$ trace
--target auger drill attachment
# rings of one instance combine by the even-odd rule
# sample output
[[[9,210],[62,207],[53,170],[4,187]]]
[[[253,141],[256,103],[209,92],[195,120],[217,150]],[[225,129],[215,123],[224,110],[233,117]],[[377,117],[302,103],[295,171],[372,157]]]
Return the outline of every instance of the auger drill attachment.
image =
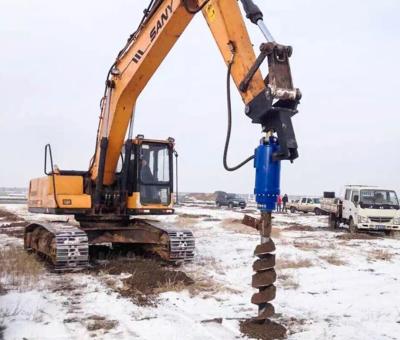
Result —
[[[254,253],[258,258],[253,265],[253,269],[256,273],[253,275],[252,282],[253,287],[260,290],[252,296],[251,302],[258,305],[258,315],[255,319],[262,322],[274,315],[274,308],[270,301],[274,299],[276,290],[274,283],[276,279],[276,274],[274,269],[275,263],[275,255],[271,253],[275,251],[275,245],[272,239],[270,238],[272,226],[272,217],[271,213],[275,209],[277,197],[280,193],[280,160],[276,160],[273,155],[279,152],[279,145],[276,137],[270,136],[262,139],[255,152],[254,166],[256,170],[255,191],[257,206],[261,213],[261,217],[258,223],[258,228],[261,238],[261,244],[257,246]]]
[[[270,302],[275,298],[276,290],[274,284],[276,280],[275,263],[275,244],[271,238],[272,220],[272,212],[276,207],[277,198],[280,193],[280,160],[288,160],[292,161],[298,157],[297,144],[291,118],[297,111],[297,107],[301,98],[300,89],[294,88],[290,68],[289,59],[292,54],[292,47],[281,45],[276,42],[263,21],[263,15],[258,6],[254,4],[252,0],[241,0],[248,19],[259,27],[267,42],[260,45],[260,53],[239,86],[239,90],[244,93],[248,90],[254,77],[263,63],[267,59],[269,73],[264,80],[265,89],[246,105],[246,115],[251,118],[253,123],[260,124],[266,136],[261,139],[260,145],[256,148],[254,158],[254,166],[256,170],[255,187],[254,191],[258,208],[261,213],[261,217],[257,224],[257,228],[260,232],[261,244],[257,246],[254,253],[259,258],[253,263],[254,274],[252,280],[252,286],[260,291],[252,296],[251,302],[258,305],[258,316],[253,320],[263,323],[274,314],[274,307]]]

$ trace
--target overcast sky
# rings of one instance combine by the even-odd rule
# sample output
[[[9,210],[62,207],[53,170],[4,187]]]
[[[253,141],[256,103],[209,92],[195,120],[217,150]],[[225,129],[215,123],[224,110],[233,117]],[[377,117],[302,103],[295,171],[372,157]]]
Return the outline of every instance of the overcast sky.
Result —
[[[298,113],[293,119],[301,157],[292,164],[285,161],[282,170],[282,190],[291,194],[302,193],[318,194],[325,190],[339,190],[345,184],[373,184],[399,189],[400,155],[399,69],[400,5],[399,0],[323,0],[290,0],[268,1],[258,0],[268,26],[278,42],[292,45],[294,49],[291,64],[294,84],[302,90],[303,98]],[[107,70],[129,35],[136,27],[148,0],[83,1],[71,0],[0,0],[0,149],[1,153],[0,186],[26,186],[30,178],[41,176],[43,172],[43,147],[48,141],[52,144],[55,162],[62,169],[87,169],[94,147],[100,100]],[[175,137],[180,157],[180,188],[184,191],[210,192],[217,190],[247,193],[252,192],[254,184],[254,171],[251,164],[233,174],[223,170],[222,157],[226,126],[225,66],[201,13],[193,21],[150,82],[137,102],[135,132],[153,138]],[[234,92],[233,134],[229,158],[231,164],[240,161],[252,153],[260,138],[259,125],[253,125],[244,114],[244,108],[238,93]],[[249,24],[249,32],[256,47],[262,42],[262,37],[256,26]]]

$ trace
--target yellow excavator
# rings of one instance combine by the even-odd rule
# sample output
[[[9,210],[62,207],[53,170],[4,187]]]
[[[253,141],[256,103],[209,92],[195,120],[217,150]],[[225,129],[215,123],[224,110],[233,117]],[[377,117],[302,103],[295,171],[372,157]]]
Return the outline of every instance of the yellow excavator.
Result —
[[[173,171],[174,139],[160,140],[147,139],[142,135],[133,136],[133,125],[136,100],[163,60],[196,14],[202,12],[227,67],[228,129],[223,158],[224,168],[232,172],[253,159],[256,172],[255,195],[262,216],[255,223],[261,234],[261,244],[257,246],[255,253],[258,258],[254,265],[253,287],[260,289],[252,298],[252,302],[259,306],[259,319],[263,320],[273,314],[273,307],[269,302],[275,295],[274,246],[270,238],[271,224],[271,214],[279,194],[280,160],[293,160],[298,157],[296,141],[291,119],[296,112],[301,96],[300,91],[293,86],[289,63],[293,48],[276,43],[264,22],[261,10],[250,0],[241,0],[246,17],[259,27],[266,40],[260,47],[259,55],[256,56],[237,0],[151,0],[137,29],[130,37],[110,68],[107,77],[104,95],[101,101],[101,113],[97,133],[95,152],[88,171],[61,170],[54,166],[50,144],[45,147],[45,177],[30,180],[28,209],[32,213],[74,215],[76,223],[32,223],[25,228],[25,248],[43,255],[59,271],[79,269],[86,267],[91,256],[100,256],[96,252],[106,245],[127,254],[135,248],[154,253],[169,261],[184,261],[194,259],[195,241],[191,231],[171,228],[160,222],[149,220],[140,215],[158,215],[173,214]],[[231,127],[230,81],[232,77],[245,105],[245,114],[256,124],[260,124],[260,142],[254,154],[236,166],[228,167],[227,158]],[[263,78],[260,69],[265,60],[268,64],[268,76]]]

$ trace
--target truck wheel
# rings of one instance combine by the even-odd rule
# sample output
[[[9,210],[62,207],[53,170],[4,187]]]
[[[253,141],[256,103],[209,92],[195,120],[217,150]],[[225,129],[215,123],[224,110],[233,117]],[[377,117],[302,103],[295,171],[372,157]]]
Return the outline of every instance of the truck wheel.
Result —
[[[358,229],[353,220],[354,219],[350,217],[349,224],[349,229],[350,233],[352,233],[353,234],[358,232]]]
[[[221,206],[222,205],[218,202],[216,202],[216,205],[219,209]]]
[[[231,201],[228,205],[229,208],[232,209],[233,209],[234,206],[232,202]]]
[[[290,207],[290,211],[291,213],[295,213],[296,212],[296,208],[294,207]]]
[[[314,211],[315,215],[319,216],[320,214],[321,216],[321,210],[319,208],[315,208]]]

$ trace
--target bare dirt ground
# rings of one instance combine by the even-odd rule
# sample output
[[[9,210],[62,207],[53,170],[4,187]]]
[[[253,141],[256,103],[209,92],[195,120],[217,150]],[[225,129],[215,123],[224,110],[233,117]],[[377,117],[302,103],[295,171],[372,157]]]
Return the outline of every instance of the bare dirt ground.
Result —
[[[258,323],[251,320],[240,321],[240,328],[241,332],[251,338],[259,339],[264,340],[280,339],[284,339],[287,331],[285,327],[278,323],[268,320],[264,323]]]
[[[327,217],[298,214],[275,214],[273,235],[277,248],[277,297],[274,303],[276,314],[269,326],[260,326],[245,321],[256,315],[256,307],[249,303],[254,290],[250,286],[252,273],[253,251],[259,240],[257,231],[242,225],[243,211],[237,210],[184,207],[177,209],[178,215],[164,217],[163,221],[181,228],[190,228],[196,236],[196,257],[193,263],[177,267],[168,266],[152,260],[138,258],[120,261],[116,260],[101,263],[84,272],[59,275],[47,272],[34,256],[25,254],[22,248],[22,227],[30,220],[50,220],[50,216],[29,214],[23,206],[6,205],[0,211],[0,339],[91,339],[234,339],[249,338],[268,339],[282,337],[282,326],[287,328],[287,339],[397,339],[400,332],[400,295],[398,291],[400,276],[398,239],[384,236],[361,234],[350,235],[346,229],[331,230],[327,226]]]
[[[110,287],[115,289],[124,297],[129,297],[137,304],[143,306],[151,305],[156,306],[158,294],[168,291],[181,291],[187,287],[194,284],[194,281],[183,272],[179,270],[174,269],[162,262],[150,259],[136,258],[138,259],[117,259],[101,264],[96,264],[90,272],[95,272],[101,276],[105,273],[110,275],[106,281]],[[122,286],[118,286],[111,277],[124,274],[128,277],[121,280]]]

